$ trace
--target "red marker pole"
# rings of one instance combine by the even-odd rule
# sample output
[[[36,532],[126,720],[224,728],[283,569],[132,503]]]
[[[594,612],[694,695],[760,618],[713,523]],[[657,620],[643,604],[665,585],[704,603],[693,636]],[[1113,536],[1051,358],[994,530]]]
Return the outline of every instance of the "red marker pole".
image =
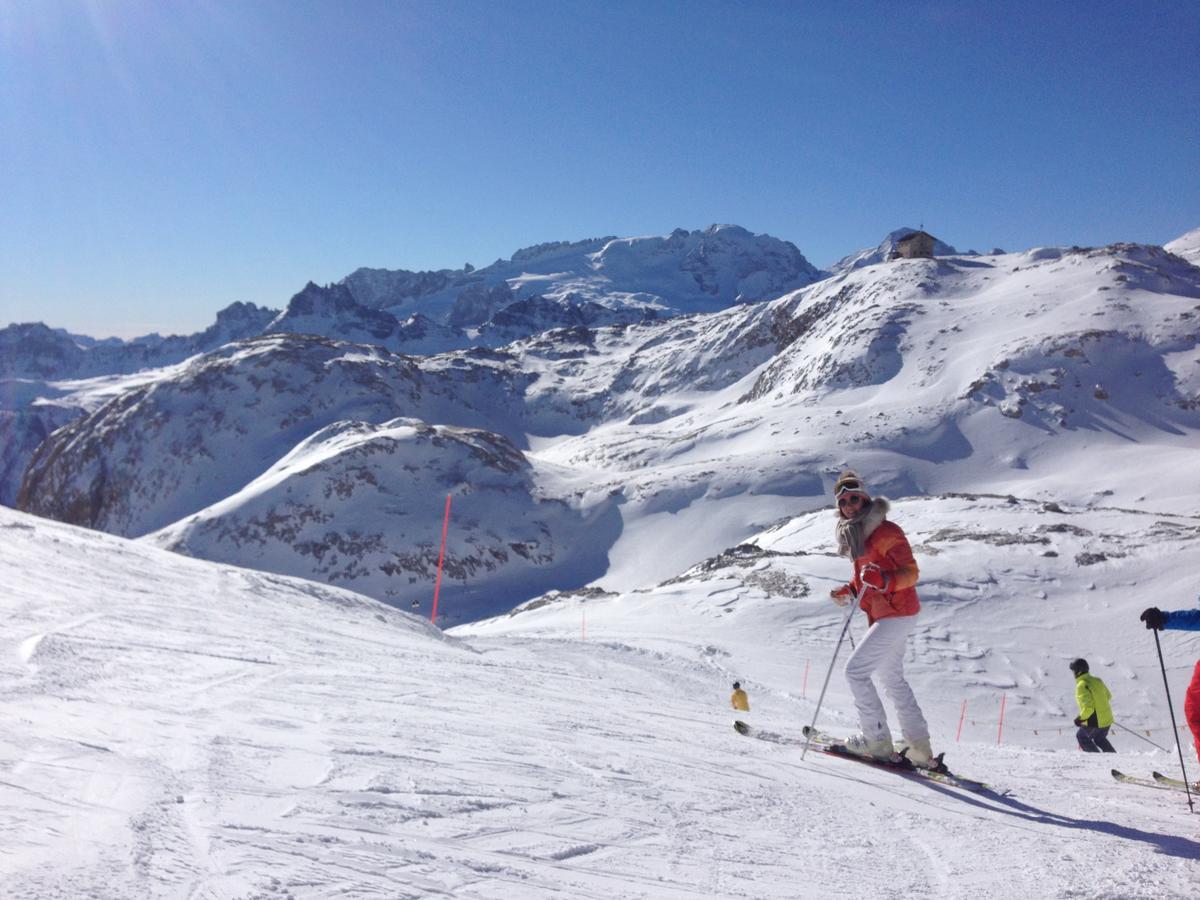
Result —
[[[962,704],[962,708],[960,716],[960,720],[957,731],[956,742],[960,742],[967,706],[967,702],[965,699]]]
[[[802,686],[802,698],[806,698],[806,693],[808,677],[809,675],[810,661],[806,659],[806,664]]]
[[[431,622],[436,623],[438,608],[438,601],[445,553],[445,549],[451,505],[452,495],[448,494],[446,500],[443,526],[437,572],[435,583],[435,590],[431,615]]]
[[[1002,743],[1002,738],[1006,700],[1006,694],[1002,694],[1002,700],[1000,708],[1000,716],[997,740],[998,745]]]

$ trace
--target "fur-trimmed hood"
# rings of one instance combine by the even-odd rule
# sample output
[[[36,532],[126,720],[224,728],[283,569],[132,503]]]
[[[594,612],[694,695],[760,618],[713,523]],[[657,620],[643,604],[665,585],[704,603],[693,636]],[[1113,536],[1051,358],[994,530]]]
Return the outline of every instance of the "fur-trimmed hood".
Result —
[[[854,559],[862,555],[866,542],[878,527],[885,521],[890,508],[889,499],[881,496],[872,499],[867,509],[854,519],[847,519],[841,516],[840,512],[835,508],[834,512],[837,519],[836,532],[839,554]]]

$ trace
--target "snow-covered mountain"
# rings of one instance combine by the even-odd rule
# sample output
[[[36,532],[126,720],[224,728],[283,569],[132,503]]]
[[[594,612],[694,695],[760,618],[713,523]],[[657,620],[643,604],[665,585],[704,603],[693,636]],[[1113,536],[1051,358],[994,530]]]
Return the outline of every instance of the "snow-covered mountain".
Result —
[[[519,461],[503,502],[485,502],[451,534],[447,558],[466,578],[456,616],[467,619],[497,611],[520,595],[509,575],[524,570],[528,596],[590,578],[610,589],[629,589],[664,578],[749,537],[780,517],[822,505],[831,478],[847,463],[863,468],[880,488],[897,496],[953,491],[978,491],[1184,513],[1200,507],[1200,482],[1143,474],[1191,471],[1200,427],[1200,271],[1156,246],[1120,245],[1097,249],[1045,249],[993,257],[901,261],[851,270],[769,303],[733,306],[716,313],[598,329],[580,327],[535,335],[498,351],[477,349],[418,359],[394,356],[381,349],[293,335],[262,338],[216,351],[121,396],[55,434],[41,446],[21,488],[21,508],[129,536],[166,529],[157,539],[211,558],[325,578],[402,603],[407,579],[427,580],[430,548],[439,533],[442,493],[465,497],[495,474],[487,464],[461,475],[469,443],[509,448]],[[514,509],[534,510],[514,520],[543,534],[528,558],[500,547]],[[336,501],[367,449],[373,458],[362,504]],[[428,449],[445,426],[472,431],[467,445],[446,440],[445,472]],[[284,463],[298,446],[328,465],[293,468]],[[564,547],[589,522],[587,561]],[[309,552],[317,546],[341,546],[336,565]],[[1114,464],[1101,470],[1078,463],[1100,453]],[[411,440],[376,439],[396,428],[413,429]],[[493,569],[480,561],[507,552]]]
[[[910,235],[917,233],[916,229],[906,227],[890,232],[876,247],[860,250],[844,257],[830,266],[829,271],[835,275],[844,273],[851,270],[888,261],[902,239]],[[934,256],[959,256],[959,251],[940,240],[934,239]],[[994,250],[993,255],[1003,254],[1002,250]],[[972,251],[966,255],[978,255]]]
[[[425,354],[474,346],[496,347],[553,329],[617,325],[719,310],[738,304],[772,299],[823,277],[792,243],[730,225],[715,225],[700,232],[678,229],[664,237],[615,238],[552,242],[523,249],[485,268],[420,272],[360,269],[335,285],[319,288],[311,283],[267,330],[318,334],[337,339],[375,343],[397,352]],[[423,341],[399,326],[400,318],[420,316],[427,331],[439,330]]]
[[[1164,245],[1164,249],[1177,255],[1194,265],[1200,265],[1200,228],[1197,228]]]
[[[308,334],[384,347],[392,351],[422,355],[467,347],[473,342],[459,329],[440,325],[421,314],[414,314],[402,321],[388,312],[359,304],[344,285],[337,284],[321,287],[310,282],[302,291],[292,297],[286,309],[280,313],[262,330],[262,334]]]
[[[529,460],[505,437],[480,429],[428,425],[418,419],[397,419],[377,425],[341,420],[308,437],[242,490],[153,534],[149,540],[163,547],[203,558],[231,558],[254,569],[298,573],[329,584],[353,584],[357,590],[402,606],[425,600],[436,573],[440,548],[429,528],[434,500],[454,493],[454,528],[444,578],[462,586],[456,593],[457,617],[510,608],[537,590],[584,586],[606,572],[606,552],[620,524],[612,507],[583,511],[557,499],[539,497]]]
[[[170,365],[233,341],[260,334],[277,315],[277,311],[245,303],[234,303],[219,312],[213,326],[188,336],[151,334],[128,341],[113,339],[101,341],[69,334],[60,329],[51,329],[41,323],[12,324],[0,330],[0,379],[27,379],[62,380],[130,373]]]
[[[668,236],[629,238],[605,237],[573,242],[559,241],[528,247],[485,268],[421,273],[360,269],[341,282],[359,303],[400,313],[412,310],[460,327],[480,326],[511,303],[541,297],[566,306],[588,303],[613,310],[646,309],[663,316],[715,311],[737,303],[770,299],[818,280],[822,275],[792,243],[730,225],[714,225],[702,231],[677,229]]]
[[[73,422],[44,445],[28,480],[27,507],[39,513],[123,535],[136,535],[155,530],[232,495],[321,429],[339,422],[387,422],[402,414],[444,424],[472,427],[486,423],[503,432],[517,418],[521,393],[486,356],[477,366],[469,353],[462,368],[445,367],[429,374],[412,358],[394,355],[380,348],[300,335],[271,335],[229,345],[191,361],[160,378],[115,397],[87,418]],[[480,370],[498,377],[479,378]]]
[[[584,324],[592,327],[721,309],[734,304],[769,299],[808,284],[822,276],[791,243],[731,225],[715,225],[700,232],[678,229],[666,237],[608,238],[542,244],[520,250],[486,268],[419,272],[362,268],[331,286],[307,285],[280,311],[237,302],[218,313],[216,323],[198,334],[97,340],[35,323],[13,323],[0,330],[0,378],[69,379],[128,373],[173,364],[229,342],[268,333],[300,333],[383,346],[395,352],[424,355],[477,345],[495,346],[549,329]]]

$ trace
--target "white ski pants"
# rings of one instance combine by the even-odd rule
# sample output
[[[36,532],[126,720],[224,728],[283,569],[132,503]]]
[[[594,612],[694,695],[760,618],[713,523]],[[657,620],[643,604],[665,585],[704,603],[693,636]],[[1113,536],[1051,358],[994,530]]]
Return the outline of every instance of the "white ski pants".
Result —
[[[896,708],[902,735],[909,742],[929,737],[928,726],[911,688],[904,677],[903,662],[907,639],[915,621],[915,616],[881,618],[872,625],[845,664],[845,674],[853,695],[863,734],[871,742],[891,737],[883,704],[871,676],[878,674],[881,685]]]

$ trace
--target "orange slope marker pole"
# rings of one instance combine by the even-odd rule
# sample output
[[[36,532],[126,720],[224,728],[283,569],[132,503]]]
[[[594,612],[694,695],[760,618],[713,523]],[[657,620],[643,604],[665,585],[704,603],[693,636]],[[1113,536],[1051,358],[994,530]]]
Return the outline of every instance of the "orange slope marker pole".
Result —
[[[1002,743],[1002,739],[1006,701],[1006,694],[1002,694],[1002,699],[1000,707],[999,727],[998,729],[997,742],[998,746]]]
[[[448,494],[446,500],[441,542],[435,586],[435,590],[431,615],[431,622],[436,623],[438,604],[445,552],[446,543],[451,506],[452,495]]]
[[[960,716],[960,723],[959,721],[956,737],[956,743],[960,742],[967,706],[967,701],[964,699]]]

